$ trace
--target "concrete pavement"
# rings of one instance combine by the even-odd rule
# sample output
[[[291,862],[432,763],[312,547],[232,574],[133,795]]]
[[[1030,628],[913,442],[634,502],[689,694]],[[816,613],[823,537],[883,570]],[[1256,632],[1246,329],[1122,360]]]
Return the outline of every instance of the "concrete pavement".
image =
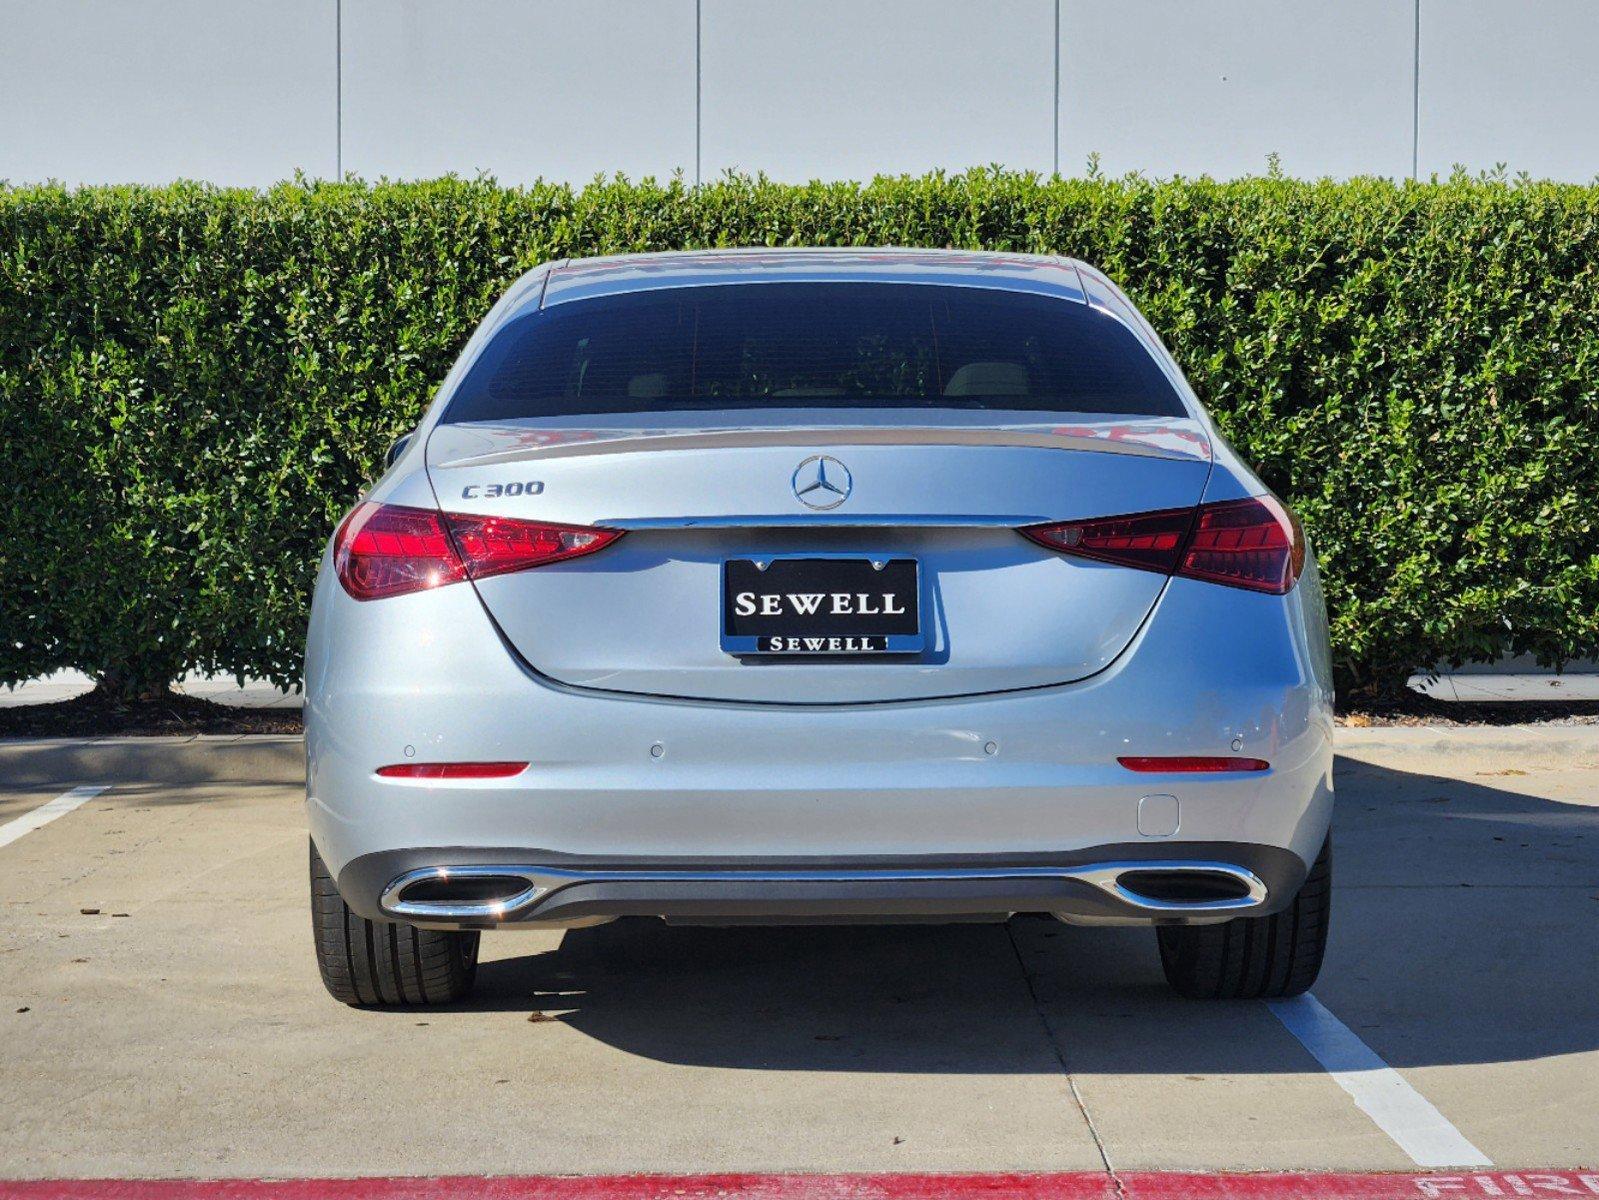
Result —
[[[1034,917],[999,926],[699,930],[628,921],[577,932],[488,935],[478,994],[460,1009],[416,1013],[351,1011],[325,997],[311,957],[296,739],[202,739],[0,744],[0,824],[82,784],[109,789],[0,850],[0,1177],[791,1171],[1416,1169],[1417,1165],[1262,1003],[1187,1003],[1166,992],[1147,931],[1077,929]],[[1595,1166],[1599,1141],[1599,727],[1339,730],[1336,914],[1319,1000],[1497,1168]]]

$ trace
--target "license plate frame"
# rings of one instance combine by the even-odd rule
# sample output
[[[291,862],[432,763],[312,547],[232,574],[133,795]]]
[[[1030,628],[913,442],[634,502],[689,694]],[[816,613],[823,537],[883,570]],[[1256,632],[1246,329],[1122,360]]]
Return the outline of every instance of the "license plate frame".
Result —
[[[834,658],[857,659],[922,653],[926,646],[921,624],[921,577],[919,560],[906,556],[858,554],[832,555],[814,553],[766,557],[752,556],[725,559],[721,571],[721,649],[730,655],[766,658]],[[779,612],[743,612],[752,601],[739,602],[740,593],[753,594],[757,608],[772,604],[768,597],[777,596]],[[818,595],[815,613],[798,612],[793,596],[800,597],[799,607]],[[851,611],[835,612],[837,595],[848,597]]]

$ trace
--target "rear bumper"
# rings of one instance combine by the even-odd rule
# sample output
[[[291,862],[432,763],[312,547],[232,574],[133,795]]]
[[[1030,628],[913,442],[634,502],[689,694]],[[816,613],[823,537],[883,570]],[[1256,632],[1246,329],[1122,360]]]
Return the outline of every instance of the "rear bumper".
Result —
[[[1331,683],[1313,569],[1288,597],[1270,596],[1174,579],[1136,639],[1106,671],[1074,684],[954,699],[810,707],[683,701],[563,687],[530,673],[504,646],[469,585],[458,585],[358,606],[323,572],[307,651],[308,818],[315,843],[353,908],[377,918],[381,894],[404,870],[489,864],[510,867],[802,866],[810,871],[859,865],[1077,866],[1092,862],[1219,859],[1255,870],[1255,853],[1287,853],[1298,866],[1257,870],[1273,900],[1316,856],[1330,823],[1332,802]],[[1104,915],[1105,889],[1072,877],[727,879],[581,879],[515,914],[518,920],[568,921],[637,912],[692,917],[975,914],[1039,910]],[[1207,775],[1138,774],[1117,765],[1118,755],[1247,755],[1270,760],[1269,771]],[[412,761],[524,760],[530,766],[514,778],[440,781],[377,777],[379,765]],[[1234,857],[1205,850],[1219,845],[1246,848]],[[1111,916],[1158,918],[1118,909]]]
[[[1015,912],[1046,912],[1090,922],[1194,922],[1268,913],[1286,904],[1306,876],[1303,860],[1281,848],[1232,844],[1186,845],[1183,853],[1204,856],[1176,858],[1144,843],[1098,847],[1069,854],[811,861],[739,861],[585,862],[539,851],[431,849],[379,852],[354,860],[339,874],[338,888],[352,906],[368,917],[442,928],[495,928],[574,923],[625,916],[656,916],[691,922],[795,922],[836,919],[1000,918]]]

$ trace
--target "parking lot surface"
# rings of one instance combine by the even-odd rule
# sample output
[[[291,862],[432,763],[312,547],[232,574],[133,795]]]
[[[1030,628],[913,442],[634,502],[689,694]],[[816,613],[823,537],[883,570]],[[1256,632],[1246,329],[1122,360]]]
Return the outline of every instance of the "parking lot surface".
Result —
[[[426,1012],[351,1011],[324,995],[311,957],[299,742],[267,738],[0,744],[0,1177],[270,1176],[777,1171],[1359,1170],[1593,1168],[1599,1151],[1599,727],[1340,729],[1334,930],[1324,977],[1305,1004],[1191,1003],[1167,993],[1148,931],[1081,929],[1030,916],[1002,925],[703,930],[635,920],[580,931],[486,935],[478,992],[468,1005]]]

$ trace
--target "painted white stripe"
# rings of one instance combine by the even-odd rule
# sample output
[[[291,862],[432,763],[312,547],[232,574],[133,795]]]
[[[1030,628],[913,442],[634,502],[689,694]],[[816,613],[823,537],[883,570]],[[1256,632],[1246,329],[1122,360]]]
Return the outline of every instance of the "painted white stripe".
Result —
[[[1266,1002],[1268,1007],[1354,1100],[1357,1106],[1419,1166],[1427,1168],[1492,1166],[1491,1161],[1479,1150],[1426,1099],[1311,994]]]
[[[0,826],[0,848],[9,845],[29,833],[72,811],[107,789],[108,785],[85,785],[78,787],[15,819]]]

